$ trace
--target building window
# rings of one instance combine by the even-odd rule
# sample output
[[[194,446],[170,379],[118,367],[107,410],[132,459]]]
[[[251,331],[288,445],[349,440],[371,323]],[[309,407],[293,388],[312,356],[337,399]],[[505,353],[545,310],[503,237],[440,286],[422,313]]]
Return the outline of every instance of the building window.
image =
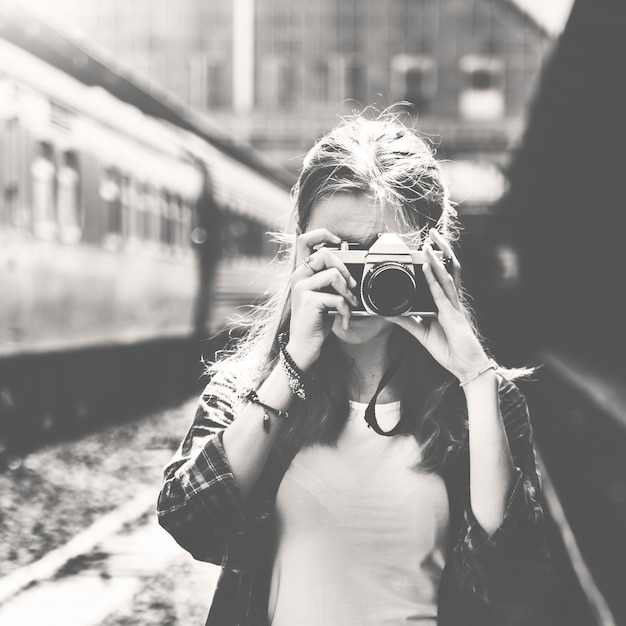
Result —
[[[461,58],[460,65],[463,87],[459,97],[459,111],[462,118],[468,120],[491,120],[503,118],[505,106],[503,87],[503,64],[501,59],[491,56],[469,54]]]
[[[267,107],[289,108],[296,104],[298,84],[296,67],[287,59],[283,57],[271,57],[265,60],[262,69],[262,78],[260,86],[261,92],[261,103]]]
[[[206,83],[207,77],[205,71],[205,60],[204,56],[195,56],[188,61],[188,99],[191,106],[197,109],[202,110],[207,100],[207,87]]]
[[[326,102],[337,104],[350,100],[363,105],[367,99],[367,70],[361,59],[354,57],[348,57],[341,55],[333,55],[326,60],[318,63],[316,70],[320,86],[320,92]]]
[[[347,60],[345,66],[345,80],[346,98],[353,100],[361,104],[366,104],[367,96],[367,77],[366,68],[362,62],[358,59],[353,58]]]
[[[315,64],[313,68],[314,81],[314,89],[313,96],[317,102],[328,103],[330,99],[329,68],[327,60],[320,59]]]
[[[209,58],[206,62],[206,106],[210,109],[219,109],[228,106],[230,99],[229,84],[226,78],[227,74],[223,61]]]
[[[57,233],[55,197],[55,190],[56,170],[54,162],[54,154],[52,145],[46,142],[38,142],[36,146],[35,158],[31,166],[32,186],[33,226],[35,236],[44,239],[54,239]]]
[[[403,54],[397,56],[392,60],[391,87],[393,98],[397,101],[407,102],[415,106],[417,113],[423,114],[429,112],[437,87],[436,65],[432,58],[421,55],[409,55]]]
[[[77,155],[72,152],[64,152],[62,164],[57,175],[57,199],[59,230],[60,240],[67,243],[77,243],[81,237],[83,219],[80,192],[80,176]]]

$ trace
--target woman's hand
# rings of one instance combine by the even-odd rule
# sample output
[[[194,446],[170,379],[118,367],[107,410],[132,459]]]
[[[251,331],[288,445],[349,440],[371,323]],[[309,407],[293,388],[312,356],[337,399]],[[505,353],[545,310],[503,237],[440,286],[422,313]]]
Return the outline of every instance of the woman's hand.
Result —
[[[448,243],[435,229],[431,229],[429,236],[439,246],[445,257],[451,259],[453,273],[449,274],[442,262],[437,258],[429,244],[424,246],[427,261],[423,266],[423,271],[438,311],[437,318],[423,320],[417,317],[401,316],[386,319],[400,326],[406,330],[420,341],[436,361],[460,380],[464,380],[473,375],[488,362],[488,358],[461,306],[458,291],[460,283],[460,265]]]
[[[329,250],[320,246],[324,244],[338,244],[342,240],[325,229],[316,229],[299,236],[296,243],[296,260],[297,266],[291,277],[291,311],[290,338],[287,348],[291,356],[299,367],[306,371],[318,358],[323,344],[331,330],[334,318],[328,315],[328,310],[337,310],[343,327],[347,329],[350,318],[350,304],[356,306],[358,301],[350,289],[355,287],[356,283],[343,262]]]

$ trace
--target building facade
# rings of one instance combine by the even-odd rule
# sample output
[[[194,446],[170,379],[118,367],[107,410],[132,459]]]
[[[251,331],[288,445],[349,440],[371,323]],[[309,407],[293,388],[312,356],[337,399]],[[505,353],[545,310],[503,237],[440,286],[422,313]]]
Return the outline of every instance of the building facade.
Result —
[[[540,70],[553,43],[551,35],[510,0],[234,0],[225,3],[218,0],[102,0],[86,3],[75,0],[63,0],[67,16],[89,35],[139,71],[150,76],[199,111],[218,121],[222,126],[265,152],[296,175],[303,154],[322,133],[337,123],[338,117],[372,105],[381,110],[400,102],[414,123],[438,145],[438,155],[453,161],[450,169],[461,200],[487,205],[500,193],[503,180],[492,172],[504,164],[523,127],[524,116]],[[467,181],[476,180],[480,169],[485,175],[480,191],[467,186]]]

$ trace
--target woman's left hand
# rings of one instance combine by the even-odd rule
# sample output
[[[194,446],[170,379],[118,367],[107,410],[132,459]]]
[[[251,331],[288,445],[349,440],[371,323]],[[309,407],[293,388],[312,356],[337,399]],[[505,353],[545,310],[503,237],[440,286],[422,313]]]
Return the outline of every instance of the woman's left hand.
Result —
[[[437,318],[422,319],[418,317],[405,316],[391,317],[387,319],[408,331],[426,348],[436,361],[460,380],[464,380],[472,375],[489,361],[476,334],[461,305],[458,292],[460,281],[460,265],[448,243],[435,229],[431,229],[429,236],[438,246],[446,258],[451,259],[452,273],[448,272],[441,261],[436,256],[428,243],[423,247],[427,261],[423,266],[423,271],[438,311]]]

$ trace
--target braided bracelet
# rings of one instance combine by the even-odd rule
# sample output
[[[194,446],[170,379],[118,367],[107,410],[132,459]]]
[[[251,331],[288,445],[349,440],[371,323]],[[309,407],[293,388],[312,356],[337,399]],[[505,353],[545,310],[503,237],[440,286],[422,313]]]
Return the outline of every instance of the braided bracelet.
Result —
[[[459,386],[462,387],[468,383],[474,380],[486,372],[491,369],[497,370],[499,366],[494,359],[490,358],[487,365],[486,365],[480,370],[465,380],[459,382]]]
[[[287,375],[288,383],[292,393],[302,400],[306,400],[306,391],[304,381],[304,373],[296,364],[286,348],[288,334],[284,332],[278,335],[278,342],[280,353],[280,361]]]
[[[266,433],[269,433],[270,429],[270,412],[282,419],[286,419],[290,416],[287,411],[276,409],[262,402],[254,389],[250,389],[244,397],[248,402],[257,404],[263,408],[263,427]]]

